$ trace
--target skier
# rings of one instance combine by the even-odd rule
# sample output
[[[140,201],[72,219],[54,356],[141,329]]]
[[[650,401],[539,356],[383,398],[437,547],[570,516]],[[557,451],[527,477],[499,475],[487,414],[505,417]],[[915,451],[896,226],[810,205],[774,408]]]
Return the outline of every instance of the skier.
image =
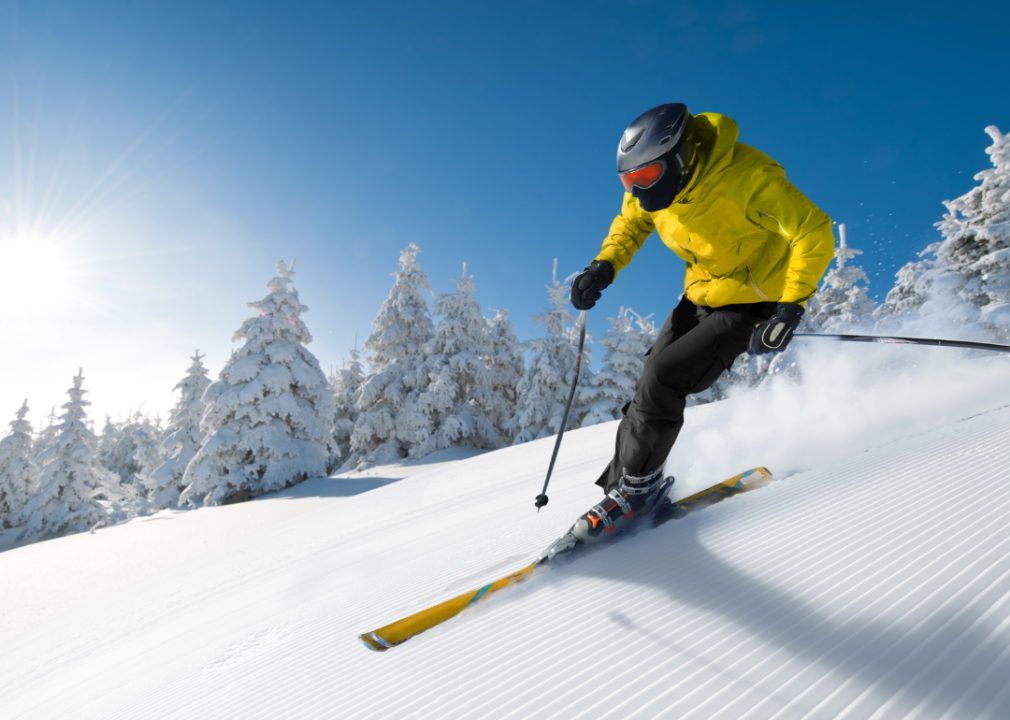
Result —
[[[738,141],[738,125],[727,116],[711,113],[692,116],[684,104],[666,104],[649,110],[631,123],[620,140],[617,157],[618,172],[625,189],[622,208],[594,261],[571,282],[571,301],[578,310],[590,309],[653,232],[686,263],[685,292],[661,329],[618,427],[614,457],[598,480],[607,497],[577,520],[555,551],[567,551],[579,543],[595,543],[636,514],[659,506],[669,493],[674,478],[663,476],[664,464],[682,427],[687,395],[708,389],[744,350],[756,354],[781,352],[787,345],[834,254],[831,220],[787,180],[782,166],[763,153]]]

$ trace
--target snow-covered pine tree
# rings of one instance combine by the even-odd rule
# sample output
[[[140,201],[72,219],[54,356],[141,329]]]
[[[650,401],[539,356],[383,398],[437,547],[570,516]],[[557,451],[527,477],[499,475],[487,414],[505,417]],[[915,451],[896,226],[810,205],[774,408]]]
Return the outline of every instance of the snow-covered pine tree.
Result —
[[[836,266],[827,273],[816,296],[817,300],[817,309],[807,307],[808,312],[814,310],[811,316],[819,326],[829,333],[838,333],[866,331],[873,325],[874,302],[867,295],[868,278],[863,269],[855,265],[847,265],[848,261],[861,254],[861,250],[853,249],[847,245],[846,230],[845,224],[839,224],[839,243],[835,251]]]
[[[11,432],[0,440],[0,529],[12,527],[12,522],[28,501],[31,493],[35,490],[39,475],[38,468],[34,462],[32,450],[32,426],[25,418],[29,410],[26,399],[22,406],[17,412],[15,420],[10,423]]]
[[[472,276],[467,276],[464,262],[462,278],[453,279],[457,289],[455,293],[439,293],[434,303],[434,313],[441,318],[428,348],[428,357],[418,369],[413,383],[415,390],[409,396],[397,418],[396,436],[411,458],[420,459],[438,450],[456,446],[463,446],[487,449],[500,446],[500,439],[489,414],[492,404],[492,379],[483,360],[490,354],[486,344],[486,323],[479,305],[473,298],[475,287]]]
[[[636,383],[642,372],[646,360],[645,355],[655,341],[657,333],[651,314],[643,318],[630,308],[621,307],[617,317],[608,318],[611,324],[610,331],[600,336],[600,341],[606,349],[601,370],[587,383],[586,400],[591,403],[588,412],[582,421],[582,427],[621,419],[623,406],[632,399]]]
[[[236,502],[273,492],[325,473],[333,435],[334,405],[323,371],[314,355],[304,347],[313,339],[299,316],[309,309],[299,302],[297,290],[292,286],[294,259],[289,267],[278,261],[277,274],[267,285],[269,292],[262,300],[248,303],[258,314],[244,322],[232,339],[245,341],[242,347],[234,351],[216,381],[208,387],[203,398],[208,405],[200,427],[207,437],[184,473],[180,503],[214,505]]]
[[[551,285],[546,285],[551,305],[533,318],[534,324],[543,329],[546,336],[528,341],[524,346],[534,354],[517,389],[519,396],[515,415],[508,425],[508,431],[514,438],[513,445],[556,434],[560,428],[575,369],[577,354],[577,341],[575,319],[569,309],[568,284],[575,275],[569,276],[563,284],[557,280],[557,260],[555,258]],[[579,384],[583,389],[591,373],[590,337],[587,332],[586,345],[583,355]],[[577,398],[569,418],[567,429],[578,427],[585,411],[582,403]]]
[[[33,445],[32,449],[35,459],[36,466],[39,464],[38,457],[51,447],[57,435],[58,417],[55,411],[55,406],[52,406],[50,413],[45,419],[45,424],[41,419],[39,422],[39,429],[33,439]]]
[[[397,416],[409,393],[414,390],[417,371],[426,358],[426,349],[435,332],[424,291],[431,293],[430,282],[415,259],[421,249],[413,242],[400,254],[400,270],[393,274],[396,279],[373,324],[373,331],[363,345],[370,365],[370,372],[363,382],[358,400],[359,415],[350,440],[351,453],[341,468],[348,470],[363,464],[377,464],[396,461],[406,457],[408,448],[404,447],[396,436]]]
[[[152,420],[139,410],[130,414],[126,421],[112,426],[110,444],[105,447],[99,442],[99,457],[104,467],[119,477],[124,495],[132,503],[147,504],[141,499],[147,496],[146,481],[146,473],[153,469],[156,462],[158,445],[161,431]],[[110,423],[107,419],[103,436],[109,431]]]
[[[356,335],[354,347],[348,351],[349,359],[343,362],[341,367],[330,379],[330,386],[336,410],[334,430],[334,452],[331,464],[335,466],[339,460],[345,460],[351,456],[350,441],[359,414],[358,400],[365,377],[363,371],[357,346],[357,337]]]
[[[485,343],[488,353],[485,362],[491,378],[492,402],[488,415],[501,437],[507,442],[512,441],[507,429],[508,423],[514,415],[518,398],[517,390],[525,369],[525,361],[522,346],[515,333],[512,324],[508,319],[509,311],[490,308],[496,313],[495,317],[487,320]]]
[[[1010,140],[994,125],[985,129],[994,142],[985,152],[990,155],[993,167],[974,175],[981,184],[957,199],[943,202],[949,211],[938,224],[944,239],[927,247],[922,255],[932,254],[936,257],[908,264],[898,272],[898,281],[877,313],[883,327],[902,325],[910,331],[957,332],[979,339],[1007,342],[1010,337]]]
[[[155,510],[177,506],[183,488],[182,481],[185,470],[204,440],[205,434],[199,427],[206,406],[202,398],[210,382],[200,354],[197,349],[186,375],[173,389],[179,391],[179,397],[170,414],[168,426],[158,448],[158,458],[160,462],[145,478],[149,501]]]
[[[981,184],[959,198],[944,203],[949,211],[938,225],[945,239],[935,250],[939,264],[956,268],[966,280],[958,292],[959,297],[979,309],[978,317],[983,325],[995,331],[998,340],[1005,342],[1010,336],[1010,136],[1002,134],[996,125],[985,128],[994,143],[985,151],[990,155],[993,167],[974,175]]]
[[[118,497],[119,478],[100,465],[95,455],[97,439],[88,426],[86,407],[91,403],[82,398],[86,392],[82,387],[83,377],[82,369],[74,379],[74,386],[68,390],[70,401],[62,406],[64,410],[56,429],[56,437],[52,445],[36,459],[41,467],[40,477],[35,492],[13,522],[14,526],[24,526],[21,540],[39,540],[84,531],[107,519],[107,509],[99,501],[99,497]]]
[[[114,422],[109,414],[106,414],[104,426],[98,438],[96,450],[96,457],[106,470],[115,467],[120,461],[116,454],[121,447],[122,441],[122,431],[126,424],[122,422]]]
[[[875,309],[874,316],[880,330],[893,331],[903,326],[905,322],[917,316],[919,309],[928,298],[928,284],[932,279],[930,274],[936,265],[935,259],[926,258],[916,261],[910,262],[898,270],[894,287],[888,293],[884,302]],[[929,248],[918,255],[922,257],[930,252]]]

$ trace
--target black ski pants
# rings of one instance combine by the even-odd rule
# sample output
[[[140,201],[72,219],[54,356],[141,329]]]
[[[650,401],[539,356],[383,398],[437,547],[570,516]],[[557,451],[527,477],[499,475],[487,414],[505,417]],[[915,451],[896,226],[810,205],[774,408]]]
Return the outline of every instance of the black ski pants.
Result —
[[[709,389],[720,375],[731,367],[738,356],[746,351],[756,325],[774,315],[776,303],[743,304],[712,308],[694,305],[685,296],[665,321],[653,346],[647,354],[646,364],[636,386],[633,400],[623,407],[623,416],[618,429],[614,457],[597,482],[606,492],[618,486],[623,473],[641,475],[655,470],[664,464],[683,425],[687,396]]]

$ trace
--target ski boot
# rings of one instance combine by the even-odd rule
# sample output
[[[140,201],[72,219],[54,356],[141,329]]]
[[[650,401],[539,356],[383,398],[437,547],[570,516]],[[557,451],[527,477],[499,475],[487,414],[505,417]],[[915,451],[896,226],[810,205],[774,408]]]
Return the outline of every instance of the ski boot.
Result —
[[[663,467],[644,476],[633,476],[626,473],[622,476],[619,486],[609,492],[602,502],[592,508],[578,519],[573,526],[546,551],[545,558],[550,559],[568,554],[579,545],[590,545],[605,539],[628,523],[637,515],[642,515],[666,503],[675,478],[663,476]]]

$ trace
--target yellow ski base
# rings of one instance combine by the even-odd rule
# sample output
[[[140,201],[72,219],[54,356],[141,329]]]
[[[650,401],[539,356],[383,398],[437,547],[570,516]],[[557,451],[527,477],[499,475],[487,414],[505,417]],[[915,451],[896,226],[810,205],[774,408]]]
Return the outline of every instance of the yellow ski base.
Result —
[[[480,588],[451,599],[368,633],[359,636],[359,640],[369,649],[383,651],[393,647],[420,633],[453,617],[488,594],[509,586],[529,577],[546,560],[546,556],[540,558],[529,566]],[[713,504],[733,495],[763,487],[771,482],[772,474],[765,468],[755,468],[706,489],[673,504],[671,519],[677,519],[697,509]]]

